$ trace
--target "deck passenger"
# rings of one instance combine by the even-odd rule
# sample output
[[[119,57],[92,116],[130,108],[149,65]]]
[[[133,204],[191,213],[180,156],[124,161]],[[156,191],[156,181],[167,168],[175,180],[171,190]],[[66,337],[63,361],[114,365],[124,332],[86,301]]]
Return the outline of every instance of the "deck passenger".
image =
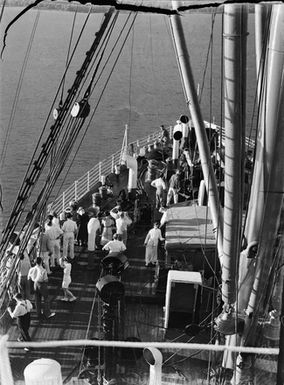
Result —
[[[68,302],[72,302],[76,300],[76,298],[73,294],[69,289],[69,287],[71,283],[71,274],[72,266],[68,259],[69,258],[62,258],[64,257],[60,258],[60,266],[62,267],[63,271],[62,289],[63,289],[64,296],[62,299],[62,301]]]
[[[53,216],[48,216],[48,221],[45,226],[45,231],[46,233],[49,237],[51,245],[51,249],[52,253],[50,257],[50,265],[51,267],[55,267],[55,265],[59,265],[60,253],[60,240],[63,234],[63,230],[57,225],[53,223]]]
[[[48,277],[47,272],[43,265],[41,257],[37,257],[36,261],[36,265],[30,269],[28,276],[34,283],[35,297],[35,302],[37,315],[40,320],[42,316],[48,319],[53,317],[56,313],[51,313],[49,304],[48,293]],[[42,308],[42,299],[44,300],[43,310]]]
[[[88,241],[88,230],[87,225],[89,221],[89,217],[87,213],[85,211],[83,207],[79,207],[78,212],[78,220],[79,218],[78,230],[77,241],[79,246],[87,247]]]
[[[101,227],[99,219],[97,217],[97,213],[92,211],[90,213],[90,219],[87,225],[88,233],[88,251],[93,251],[97,248],[96,243],[96,238],[98,233],[101,229]]]
[[[121,236],[118,234],[114,234],[113,236],[113,240],[108,242],[103,248],[103,250],[107,250],[110,253],[122,252],[126,250],[126,247],[122,240]]]
[[[158,246],[159,240],[162,241],[165,239],[162,236],[161,231],[159,228],[159,222],[155,222],[153,227],[148,233],[145,239],[144,244],[146,246],[145,259],[145,266],[147,267],[152,265],[156,265],[158,262]]]
[[[50,266],[50,258],[52,255],[53,249],[51,241],[49,235],[43,230],[44,231],[40,234],[39,241],[39,256],[42,260],[45,268],[47,272],[47,274],[50,274],[51,273]]]
[[[122,240],[126,247],[127,241],[127,230],[128,226],[130,226],[132,222],[131,218],[128,216],[127,212],[123,211],[122,211],[120,206],[116,206],[110,211],[110,215],[115,219],[116,223],[116,233],[120,235],[121,235]]]
[[[37,256],[37,240],[38,240],[41,228],[39,224],[37,223],[35,223],[34,228],[32,232],[31,236],[29,240],[26,248],[31,261],[35,261],[35,260]],[[21,233],[24,234],[24,231]]]
[[[69,251],[69,255],[71,259],[74,259],[74,241],[77,234],[77,224],[70,218],[72,218],[72,214],[67,212],[66,216],[67,220],[64,223],[62,227],[63,233],[63,257],[67,257],[68,255],[68,249]]]
[[[182,123],[182,137],[180,147],[181,151],[182,150],[186,148],[188,148],[189,142],[189,128],[188,124]]]
[[[167,206],[169,206],[173,197],[175,205],[177,202],[178,204],[178,194],[180,190],[180,171],[178,170],[176,170],[175,174],[171,176],[169,183],[169,189],[167,197]]]
[[[107,244],[108,242],[112,241],[113,237],[113,231],[115,227],[114,220],[110,215],[110,213],[108,212],[106,212],[104,217],[102,217],[102,221],[103,229],[101,239],[101,245],[103,246]]]
[[[169,133],[165,127],[163,126],[165,125],[161,125],[160,127],[160,131],[159,140],[163,146],[167,147],[170,143],[170,140]]]
[[[60,221],[56,212],[52,212],[51,215],[53,216],[52,221],[52,225],[59,227],[60,227]]]
[[[156,207],[157,211],[160,207],[164,206],[164,199],[166,192],[166,186],[165,179],[163,175],[160,176],[160,177],[152,181],[151,184],[152,187],[156,188]]]
[[[31,267],[30,259],[26,250],[20,256],[20,260],[19,262],[17,271],[18,275],[18,289],[24,299],[30,299],[30,283],[28,280],[28,273]]]
[[[30,320],[30,310],[31,312],[33,306],[32,305],[30,301],[26,299],[26,300],[22,297],[21,293],[17,293],[14,297],[16,301],[16,306],[13,312],[9,306],[7,309],[12,319],[13,318],[17,318],[17,324],[21,335],[18,339],[18,341],[31,341],[31,338],[29,334]],[[28,347],[23,350],[29,351]]]

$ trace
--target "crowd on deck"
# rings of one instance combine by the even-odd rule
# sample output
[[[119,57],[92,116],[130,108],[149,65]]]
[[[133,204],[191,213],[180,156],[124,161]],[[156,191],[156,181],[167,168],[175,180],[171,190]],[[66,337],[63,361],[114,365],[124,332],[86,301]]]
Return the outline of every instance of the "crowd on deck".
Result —
[[[57,269],[63,269],[62,286],[63,296],[61,300],[67,302],[74,302],[76,298],[70,289],[72,266],[74,259],[74,244],[88,250],[88,268],[92,269],[94,265],[94,256],[97,250],[101,250],[106,253],[116,253],[125,252],[127,248],[127,241],[128,229],[132,221],[125,208],[126,196],[125,190],[122,190],[114,207],[108,211],[101,211],[100,206],[94,203],[92,207],[85,208],[81,207],[74,201],[70,202],[69,207],[58,216],[56,212],[49,213],[43,224],[36,224],[27,246],[20,258],[17,269],[18,287],[18,292],[14,297],[16,304],[14,311],[9,308],[8,310],[12,318],[17,318],[21,335],[20,340],[31,341],[28,331],[30,323],[30,312],[32,308],[31,299],[31,293],[34,293],[35,310],[39,320],[51,318],[56,314],[50,310],[48,295],[48,278]],[[193,147],[190,143],[188,130],[184,132],[179,145],[179,157],[173,161],[169,155],[171,144],[169,132],[161,125],[161,134],[153,149],[149,148],[148,155],[153,150],[161,154],[162,169],[155,172],[156,178],[152,178],[150,185],[156,189],[156,194],[155,208],[164,214],[171,203],[178,203],[180,195],[193,197],[193,187],[192,182],[194,178],[193,165]],[[145,248],[145,267],[158,265],[158,248],[159,242],[164,240],[160,229],[164,223],[155,222],[152,229],[148,232],[144,242]],[[152,158],[148,156],[148,165]]]
[[[50,311],[48,287],[49,276],[57,270],[62,268],[62,287],[63,295],[60,299],[65,302],[74,302],[76,298],[70,289],[72,265],[75,261],[74,248],[75,244],[87,250],[93,259],[96,250],[103,250],[104,254],[115,252],[125,252],[127,245],[127,230],[132,221],[127,212],[122,210],[119,204],[109,211],[101,212],[99,207],[95,205],[86,209],[78,206],[77,202],[70,202],[70,207],[60,214],[59,219],[56,212],[48,214],[44,224],[35,224],[34,229],[25,250],[20,256],[17,268],[17,287],[18,291],[13,297],[16,302],[13,312],[9,306],[8,311],[12,318],[16,318],[20,334],[19,341],[30,341],[29,331],[30,321],[30,313],[33,307],[31,300],[33,296],[38,321],[54,318],[55,312]],[[17,253],[18,246],[14,246],[13,255]]]

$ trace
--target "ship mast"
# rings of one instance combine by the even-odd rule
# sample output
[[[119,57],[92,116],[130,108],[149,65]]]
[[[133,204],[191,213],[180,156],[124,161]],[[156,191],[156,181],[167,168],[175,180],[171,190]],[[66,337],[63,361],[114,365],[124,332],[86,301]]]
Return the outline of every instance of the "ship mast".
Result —
[[[253,346],[256,342],[255,332],[259,315],[266,312],[265,296],[268,289],[269,277],[273,272],[274,252],[283,201],[284,179],[283,150],[284,141],[283,120],[283,110],[284,106],[283,91],[284,43],[284,6],[272,5],[271,28],[263,72],[264,78],[260,101],[259,123],[255,164],[249,209],[248,221],[245,234],[248,242],[256,241],[258,247],[254,262],[256,266],[253,278],[253,284],[246,308],[246,321],[245,328],[242,338],[242,344]],[[240,369],[237,383],[243,383],[243,378],[249,375]],[[240,296],[240,302],[244,306],[247,299]],[[247,363],[242,366],[250,369]]]
[[[219,258],[222,264],[223,248],[223,216],[222,209],[220,204],[218,190],[212,163],[211,159],[209,146],[203,119],[202,118],[201,110],[198,102],[198,98],[191,68],[189,56],[185,40],[183,28],[181,21],[181,17],[178,15],[171,15],[169,18],[177,60],[187,104],[191,115],[195,130],[201,163],[203,174],[208,196],[209,205],[211,212],[214,229],[216,229],[216,235]],[[178,0],[172,0],[173,9],[177,9],[179,4]]]
[[[245,107],[246,73],[246,49],[247,27],[247,19],[248,9],[247,5],[225,5],[224,10],[224,77],[225,125],[225,194],[224,215],[225,219],[224,224],[223,258],[222,275],[222,298],[224,302],[225,311],[228,312],[233,308],[236,300],[236,287],[237,265],[240,248],[241,231],[243,200],[244,170],[245,142],[245,118],[246,114]]]

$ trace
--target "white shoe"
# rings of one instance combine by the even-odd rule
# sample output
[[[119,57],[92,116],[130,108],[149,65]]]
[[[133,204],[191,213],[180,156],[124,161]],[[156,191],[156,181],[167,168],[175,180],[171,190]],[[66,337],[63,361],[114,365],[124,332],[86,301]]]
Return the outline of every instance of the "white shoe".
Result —
[[[72,302],[76,300],[77,298],[75,296],[70,299],[69,298],[69,302]]]

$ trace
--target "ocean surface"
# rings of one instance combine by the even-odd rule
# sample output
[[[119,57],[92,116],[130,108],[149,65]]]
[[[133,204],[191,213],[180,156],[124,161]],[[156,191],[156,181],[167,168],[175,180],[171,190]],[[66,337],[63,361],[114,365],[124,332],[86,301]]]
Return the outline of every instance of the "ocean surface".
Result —
[[[98,162],[121,148],[125,124],[130,125],[129,138],[131,142],[158,129],[160,124],[173,125],[181,114],[188,114],[175,57],[169,29],[168,17],[159,15],[145,15],[139,14],[122,52],[91,123],[69,172],[65,170],[54,191],[55,195],[67,187]],[[38,11],[32,10],[19,19],[8,32],[7,43],[0,66],[1,75],[0,100],[0,154],[5,153],[5,160],[1,170],[2,202],[3,208],[2,227],[8,218],[43,126],[47,117],[58,86],[65,68],[73,21],[74,13],[45,10],[41,11],[20,91],[18,88],[21,71],[35,20]],[[201,104],[203,118],[221,124],[222,105],[220,101],[221,93],[221,14],[215,18],[213,38],[213,54],[209,56],[208,64]],[[212,14],[192,13],[182,17],[196,87],[202,84],[212,24]],[[102,14],[92,14],[83,33],[76,57],[70,68],[64,89],[65,94],[82,63],[102,20]],[[251,124],[255,92],[254,19],[254,14],[249,14],[249,24],[247,70],[247,131]],[[1,25],[1,41],[6,24],[22,9],[13,7],[5,9]],[[71,47],[73,47],[87,14],[77,14]],[[20,92],[14,116],[12,114],[16,92]],[[33,195],[28,208],[34,202],[40,186]],[[118,22],[122,24],[128,15],[122,14]],[[7,129],[10,125],[10,130],[7,136]],[[90,104],[94,108],[91,97]]]

